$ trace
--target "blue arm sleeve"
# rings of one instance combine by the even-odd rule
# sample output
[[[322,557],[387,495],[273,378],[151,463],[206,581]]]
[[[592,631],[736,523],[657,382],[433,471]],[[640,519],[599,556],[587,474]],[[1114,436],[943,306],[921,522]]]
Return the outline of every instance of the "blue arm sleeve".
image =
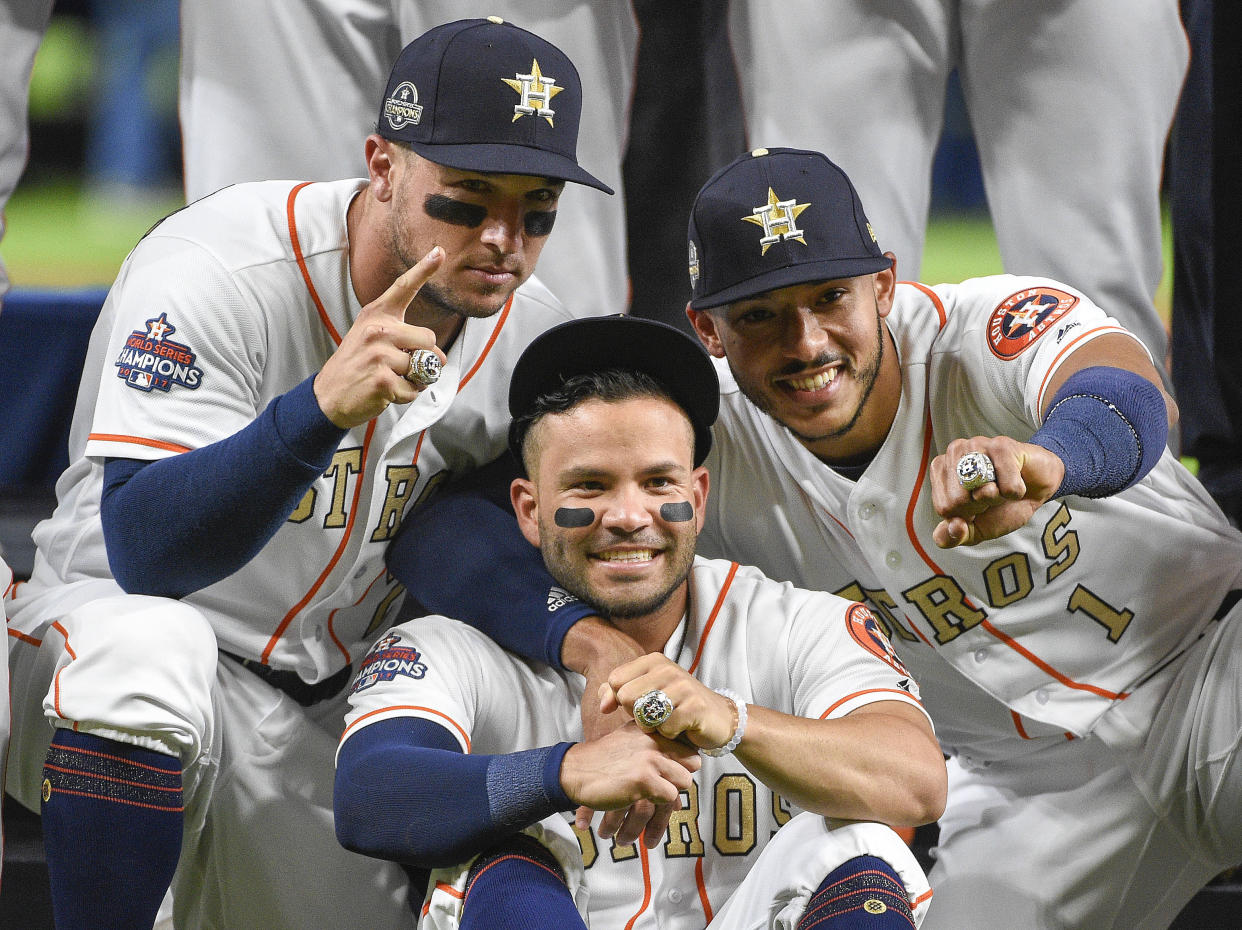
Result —
[[[232,436],[184,454],[150,462],[112,458],[105,463],[101,516],[109,564],[118,583],[129,593],[181,597],[221,580],[245,565],[271,539],[317,477],[324,472],[344,433],[323,415],[313,394],[313,377],[271,402],[255,421]]]
[[[388,568],[427,612],[442,614],[470,624],[503,647],[522,656],[561,668],[561,646],[569,627],[596,611],[559,588],[545,567],[540,552],[522,537],[509,502],[508,488],[516,465],[501,459],[481,472],[477,479],[451,487],[407,517],[386,553]]]
[[[560,765],[572,742],[504,755],[465,755],[447,729],[421,718],[400,717],[383,720],[367,726],[345,740],[339,752],[334,789],[335,826],[339,843],[352,851],[425,869],[444,867],[463,862],[498,841],[559,811],[570,811],[576,806],[559,785]]]
[[[1101,499],[1137,484],[1156,464],[1164,451],[1168,434],[1167,411],[1162,391],[1146,378],[1124,369],[1096,365],[1071,374],[1054,397],[1042,425],[1029,441],[1059,455],[1065,466],[1064,478],[1054,497],[1073,495]]]

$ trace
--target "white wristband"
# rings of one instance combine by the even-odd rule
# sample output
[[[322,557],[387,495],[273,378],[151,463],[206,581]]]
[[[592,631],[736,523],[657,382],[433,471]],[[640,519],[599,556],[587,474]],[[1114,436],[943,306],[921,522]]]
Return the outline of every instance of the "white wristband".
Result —
[[[743,737],[747,722],[747,704],[740,696],[728,689],[715,689],[717,693],[731,701],[734,706],[737,717],[737,722],[735,730],[730,740],[723,745],[715,749],[701,749],[700,752],[705,755],[715,757],[721,757],[733,752],[740,743]]]

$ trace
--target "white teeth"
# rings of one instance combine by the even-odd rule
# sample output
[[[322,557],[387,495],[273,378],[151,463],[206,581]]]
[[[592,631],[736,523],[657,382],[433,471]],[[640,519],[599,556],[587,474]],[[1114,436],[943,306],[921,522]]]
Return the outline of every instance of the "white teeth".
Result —
[[[646,549],[642,550],[631,550],[599,553],[599,558],[603,560],[617,562],[641,562],[651,560],[654,556],[654,550]]]
[[[837,370],[835,367],[829,369],[825,372],[809,378],[799,379],[790,379],[788,382],[794,389],[802,391],[814,391],[822,388],[833,381],[836,375]]]

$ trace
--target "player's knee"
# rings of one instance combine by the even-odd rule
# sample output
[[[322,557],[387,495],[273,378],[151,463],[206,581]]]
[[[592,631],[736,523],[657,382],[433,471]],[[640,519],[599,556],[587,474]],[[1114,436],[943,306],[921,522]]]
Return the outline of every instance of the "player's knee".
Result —
[[[100,599],[77,608],[48,630],[43,647],[58,649],[55,674],[44,704],[45,712],[55,725],[76,724],[79,729],[123,738],[133,733],[135,742],[185,757],[198,753],[205,741],[212,719],[211,695],[218,655],[215,637],[205,617],[191,606],[165,598],[127,595]]]

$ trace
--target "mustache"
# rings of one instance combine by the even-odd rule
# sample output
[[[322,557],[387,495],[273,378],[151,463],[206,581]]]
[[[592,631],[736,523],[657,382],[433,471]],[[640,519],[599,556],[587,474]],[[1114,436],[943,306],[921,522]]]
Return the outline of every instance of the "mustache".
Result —
[[[792,362],[776,373],[776,377],[793,377],[807,371],[824,367],[839,362],[844,361],[847,368],[849,367],[848,360],[837,354],[824,352],[809,363]]]

